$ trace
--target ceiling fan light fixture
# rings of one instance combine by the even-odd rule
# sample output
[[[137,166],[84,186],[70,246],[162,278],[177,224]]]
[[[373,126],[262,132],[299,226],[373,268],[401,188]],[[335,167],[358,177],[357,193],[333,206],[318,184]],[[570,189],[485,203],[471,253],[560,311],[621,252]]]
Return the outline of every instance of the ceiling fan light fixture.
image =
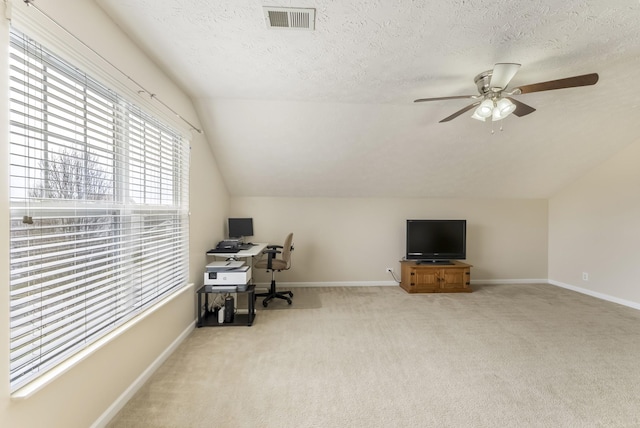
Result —
[[[482,118],[487,118],[491,116],[494,109],[494,104],[493,100],[489,99],[485,99],[478,107],[475,111],[474,114]]]
[[[486,118],[484,117],[479,116],[476,109],[471,117],[472,118],[481,121],[486,121]]]
[[[502,98],[496,102],[496,109],[499,110],[501,117],[503,118],[514,112],[516,108],[516,105],[510,100],[506,98]]]
[[[505,118],[506,116],[507,115],[502,115],[499,109],[497,108],[496,107],[493,111],[492,116],[492,120],[495,121],[501,120]]]

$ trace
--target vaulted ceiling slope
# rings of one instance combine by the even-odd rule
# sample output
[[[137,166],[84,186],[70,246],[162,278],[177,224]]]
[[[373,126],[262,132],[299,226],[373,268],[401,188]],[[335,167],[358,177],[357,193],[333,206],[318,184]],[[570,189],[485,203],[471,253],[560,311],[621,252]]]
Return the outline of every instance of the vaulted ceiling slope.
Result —
[[[421,197],[546,198],[640,137],[639,103],[640,85],[640,3],[636,0],[528,0],[453,0],[447,1],[383,0],[95,0],[121,28],[194,98],[207,137],[232,196]],[[449,122],[438,122],[473,101],[461,99],[414,104],[418,98],[477,94],[474,77],[499,62],[522,63],[510,87],[596,72],[601,76],[597,85],[527,94],[514,97],[538,110],[522,118],[512,115],[499,122],[482,122],[471,119],[472,110]],[[315,8],[315,31],[268,29],[262,6]]]

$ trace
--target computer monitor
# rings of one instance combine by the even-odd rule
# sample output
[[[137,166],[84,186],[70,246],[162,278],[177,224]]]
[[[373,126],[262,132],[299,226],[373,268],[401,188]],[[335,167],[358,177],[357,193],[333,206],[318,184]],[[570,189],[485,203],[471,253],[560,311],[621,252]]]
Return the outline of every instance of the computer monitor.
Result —
[[[239,238],[253,236],[253,225],[252,218],[228,218],[228,224],[229,238]]]

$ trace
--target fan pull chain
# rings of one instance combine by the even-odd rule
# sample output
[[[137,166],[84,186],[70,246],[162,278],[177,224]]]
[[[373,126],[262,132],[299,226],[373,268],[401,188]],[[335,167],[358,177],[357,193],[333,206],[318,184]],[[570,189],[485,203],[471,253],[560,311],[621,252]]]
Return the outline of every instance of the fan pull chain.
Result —
[[[494,125],[494,121],[491,121],[491,133],[492,135],[495,134]],[[499,131],[501,132],[505,129],[503,129],[502,120],[500,123]]]

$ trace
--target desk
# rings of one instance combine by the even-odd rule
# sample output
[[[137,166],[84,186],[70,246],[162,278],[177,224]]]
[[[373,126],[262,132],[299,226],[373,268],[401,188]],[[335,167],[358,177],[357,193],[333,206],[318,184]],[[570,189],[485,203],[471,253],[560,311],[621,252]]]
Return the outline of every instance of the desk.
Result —
[[[257,243],[247,250],[241,250],[237,252],[233,253],[225,253],[209,252],[205,253],[209,256],[221,257],[226,259],[231,258],[237,259],[242,258],[254,257],[260,254],[265,249],[268,244],[266,243]]]
[[[251,258],[251,263],[247,264],[253,269],[253,263],[254,257],[261,254],[268,244],[266,243],[257,243],[249,249],[245,250],[241,250],[235,253],[229,253],[207,252],[207,256],[211,256],[220,257],[226,259],[233,259],[237,260],[243,258]],[[253,278],[249,278],[249,283],[253,284]]]

